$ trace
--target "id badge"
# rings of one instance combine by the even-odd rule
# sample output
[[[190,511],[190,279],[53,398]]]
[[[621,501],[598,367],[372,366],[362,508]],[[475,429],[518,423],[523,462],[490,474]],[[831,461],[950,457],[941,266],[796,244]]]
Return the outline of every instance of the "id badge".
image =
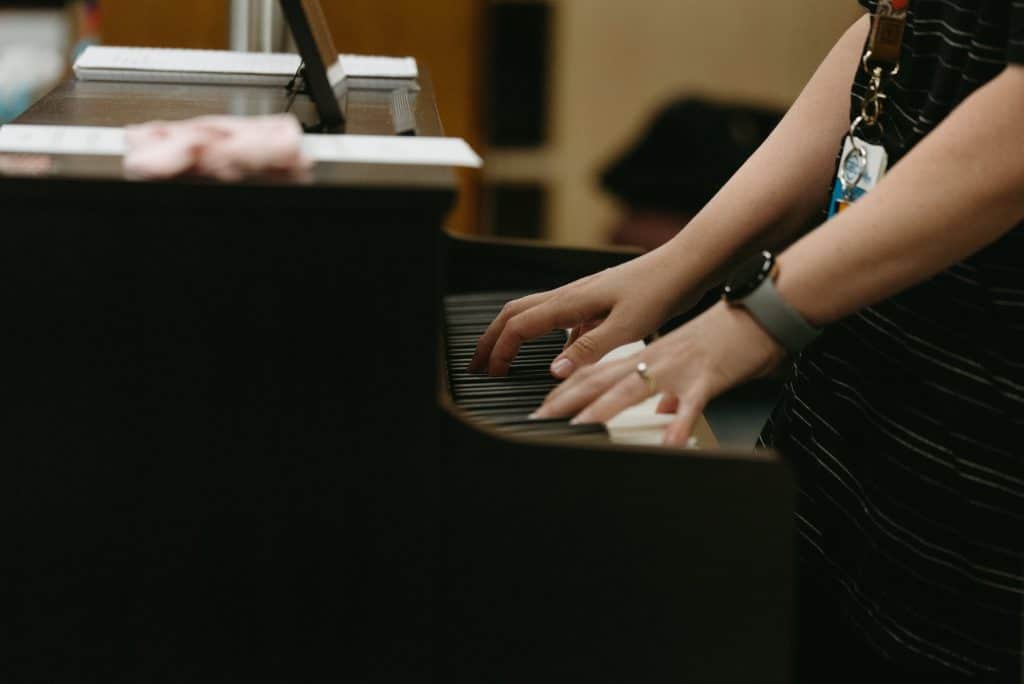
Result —
[[[845,140],[842,154],[834,185],[827,217],[831,218],[849,206],[863,195],[875,187],[886,171],[887,165],[887,154],[883,146],[868,143],[855,136],[848,135]]]

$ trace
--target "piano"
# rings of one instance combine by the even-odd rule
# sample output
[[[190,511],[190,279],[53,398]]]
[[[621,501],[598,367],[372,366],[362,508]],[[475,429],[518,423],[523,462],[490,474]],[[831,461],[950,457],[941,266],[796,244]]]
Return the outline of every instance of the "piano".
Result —
[[[655,400],[632,410],[629,420],[604,426],[569,426],[566,421],[524,421],[553,383],[545,371],[565,340],[560,330],[527,345],[506,379],[466,374],[468,347],[507,297],[519,292],[549,289],[634,257],[631,252],[559,248],[526,242],[443,235],[444,270],[441,380],[443,553],[441,604],[446,659],[441,681],[648,682],[789,682],[792,540],[792,481],[777,453],[723,453],[703,418],[698,427],[699,447],[692,450],[658,447],[666,417],[653,417]]]
[[[557,422],[526,425],[496,415],[537,402],[545,382],[473,396],[456,382],[471,329],[445,325],[445,304],[551,287],[619,262],[628,255],[456,237],[441,230],[456,193],[451,169],[319,164],[309,179],[253,179],[233,185],[190,179],[157,183],[129,182],[112,159],[85,157],[26,159],[0,154],[0,308],[4,313],[2,372],[8,407],[0,416],[0,532],[7,548],[0,570],[0,599],[8,629],[0,631],[7,680],[60,682],[303,681],[314,680],[437,682],[785,682],[788,677],[792,549],[792,480],[779,455],[722,453],[707,433],[696,451],[617,442],[602,428],[571,429]],[[310,102],[269,88],[68,82],[31,108],[18,123],[113,125],[214,113],[313,112]],[[348,130],[373,134],[391,130],[390,114],[372,94],[349,93]],[[442,133],[426,73],[413,105],[421,135]],[[534,349],[537,368],[560,342],[555,335]]]

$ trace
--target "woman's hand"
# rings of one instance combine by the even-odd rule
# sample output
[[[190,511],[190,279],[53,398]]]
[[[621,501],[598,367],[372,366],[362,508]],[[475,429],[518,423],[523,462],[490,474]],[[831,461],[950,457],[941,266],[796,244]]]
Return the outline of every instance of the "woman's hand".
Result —
[[[721,303],[653,344],[635,356],[615,362],[585,368],[551,392],[534,417],[547,418],[577,414],[574,422],[606,422],[623,410],[659,392],[665,392],[658,412],[675,413],[675,419],[666,430],[664,443],[674,445],[686,444],[699,417],[710,399],[743,382],[767,374],[786,357],[783,348],[744,310]],[[647,374],[654,386],[649,386],[636,370],[639,362],[647,363]]]
[[[656,330],[661,323],[695,304],[702,292],[699,284],[687,282],[678,264],[666,250],[656,250],[613,268],[592,275],[556,289],[509,302],[481,337],[469,368],[472,372],[486,370],[492,375],[504,375],[524,342],[559,328],[573,330],[566,348],[553,362],[550,370],[556,377],[566,378],[579,368],[597,361],[613,348],[643,338]]]

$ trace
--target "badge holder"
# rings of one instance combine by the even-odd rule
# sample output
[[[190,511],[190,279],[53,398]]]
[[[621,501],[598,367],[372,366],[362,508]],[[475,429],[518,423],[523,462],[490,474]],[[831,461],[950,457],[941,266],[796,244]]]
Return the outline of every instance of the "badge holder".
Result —
[[[880,140],[883,129],[880,121],[887,96],[882,92],[884,79],[895,77],[899,71],[899,58],[908,2],[904,0],[880,0],[873,22],[867,50],[862,59],[862,66],[869,77],[868,92],[862,101],[859,115],[855,118],[845,139],[828,212],[829,219],[841,212],[866,193],[875,187],[887,170],[888,156],[884,146],[867,142],[862,135],[869,129],[875,129]],[[872,61],[879,55],[885,67]]]

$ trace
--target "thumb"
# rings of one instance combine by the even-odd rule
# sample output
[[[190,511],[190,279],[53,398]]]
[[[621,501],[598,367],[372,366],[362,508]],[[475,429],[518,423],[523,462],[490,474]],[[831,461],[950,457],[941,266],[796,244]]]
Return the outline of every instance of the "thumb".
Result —
[[[550,368],[551,374],[560,379],[565,379],[581,367],[598,362],[608,351],[628,341],[621,339],[622,334],[616,327],[612,325],[610,319],[606,321],[579,337],[562,352],[552,363]]]

